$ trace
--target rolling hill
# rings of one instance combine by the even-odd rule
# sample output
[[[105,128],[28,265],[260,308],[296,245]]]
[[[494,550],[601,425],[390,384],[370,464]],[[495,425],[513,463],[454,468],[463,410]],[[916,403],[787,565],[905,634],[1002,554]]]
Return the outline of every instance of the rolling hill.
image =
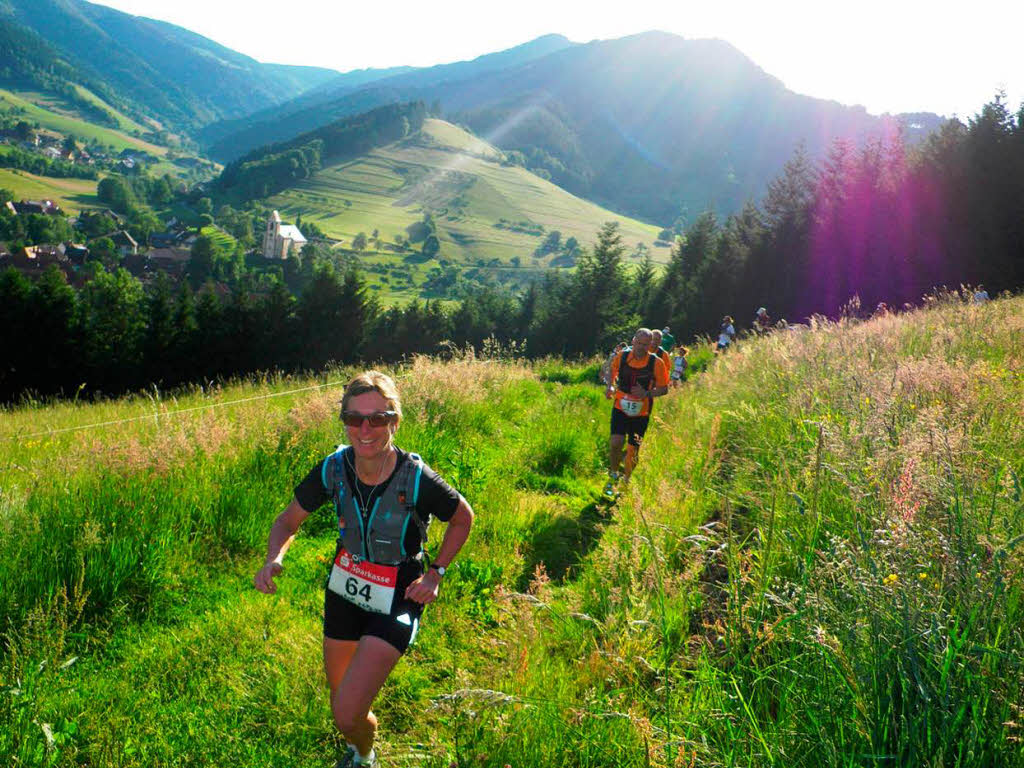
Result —
[[[667,261],[669,248],[655,245],[657,228],[614,213],[575,196],[520,167],[507,165],[500,150],[458,127],[437,119],[427,119],[421,132],[338,165],[328,167],[287,190],[271,197],[268,202],[288,221],[300,216],[349,246],[357,234],[379,232],[381,245],[366,252],[361,258],[371,274],[371,285],[383,286],[398,298],[411,298],[431,269],[440,266],[442,260],[499,277],[499,281],[520,284],[551,266],[568,266],[573,262],[564,251],[537,252],[544,241],[554,230],[560,233],[562,242],[574,236],[582,246],[589,244],[605,221],[618,220],[625,244],[645,243],[656,261]],[[424,259],[417,243],[405,251],[395,244],[395,235],[407,240],[427,212],[432,215],[442,249],[436,258]]]
[[[118,108],[133,112],[132,117],[158,128],[189,131],[216,120],[238,117],[288,99],[338,76],[336,71],[320,68],[263,64],[190,31],[167,23],[135,16],[81,0],[0,0],[0,50],[9,55],[11,63],[0,76],[7,85],[28,85],[65,91],[77,84],[104,91],[103,97],[119,100]]]
[[[178,146],[172,155],[168,147],[140,137],[148,134],[143,127],[96,94],[79,85],[75,87],[80,98],[93,103],[111,117],[115,125],[99,124],[92,121],[88,112],[83,114],[78,101],[71,101],[60,94],[38,91],[0,89],[0,115],[23,119],[50,135],[73,136],[80,144],[99,143],[114,155],[129,150],[149,158],[146,164],[148,172],[156,177],[167,174],[174,178],[191,178],[196,168],[204,169],[207,175],[218,167],[204,160],[199,160]],[[0,188],[10,190],[16,198],[55,200],[66,212],[75,213],[87,208],[101,206],[96,197],[97,180],[58,178],[33,174],[26,171],[2,167],[0,171]]]
[[[634,216],[669,226],[685,208],[692,215],[711,208],[723,214],[738,210],[747,200],[759,198],[801,142],[812,156],[821,154],[836,137],[860,140],[899,119],[871,116],[864,109],[795,94],[728,43],[718,40],[692,40],[657,31],[617,39],[565,46],[524,62],[480,72],[450,70],[450,77],[426,80],[416,72],[371,82],[359,89],[337,91],[331,100],[323,89],[312,106],[297,100],[280,106],[275,115],[249,117],[247,126],[208,146],[212,156],[225,161],[255,146],[284,138],[293,124],[304,130],[387,103],[414,100],[440,102],[448,119],[466,125],[502,149],[524,152],[533,168],[544,168],[556,183],[574,193]],[[918,115],[904,122],[908,142],[926,135],[942,121],[938,116]]]
[[[298,132],[311,130],[345,116],[393,101],[409,100],[400,98],[399,91],[434,86],[444,82],[463,81],[502,69],[519,66],[575,44],[563,36],[550,34],[509,49],[484,55],[470,61],[463,61],[423,68],[403,67],[358,70],[341,74],[283,104],[271,106],[235,120],[222,120],[204,127],[198,136],[200,143],[210,148],[211,156],[232,159],[259,145],[287,139]],[[347,101],[341,97],[363,90],[362,96]],[[230,136],[230,141],[221,141]]]

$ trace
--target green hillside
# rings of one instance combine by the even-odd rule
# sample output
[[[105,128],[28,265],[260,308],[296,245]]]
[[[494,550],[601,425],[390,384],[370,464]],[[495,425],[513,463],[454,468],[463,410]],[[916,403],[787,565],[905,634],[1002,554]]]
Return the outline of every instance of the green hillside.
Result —
[[[397,445],[417,452],[468,499],[477,513],[472,535],[446,576],[417,638],[375,701],[382,767],[674,768],[678,766],[1015,768],[1024,764],[1021,718],[1024,646],[1023,376],[1024,298],[977,304],[953,294],[912,313],[816,324],[739,343],[658,403],[636,476],[614,504],[600,501],[609,408],[589,366],[521,360],[499,350],[442,362],[422,357],[394,372],[404,401]],[[0,717],[0,764],[16,766],[242,766],[284,768],[331,765],[341,748],[328,709],[320,655],[323,587],[338,528],[329,507],[310,515],[287,555],[276,595],[256,593],[252,576],[264,560],[268,528],[298,482],[340,439],[336,403],[350,371],[333,370],[309,379],[268,379],[165,396],[156,389],[121,401],[36,403],[0,412]],[[703,344],[694,359],[713,357]]]
[[[178,147],[169,159],[170,148],[141,138],[147,130],[81,86],[76,86],[80,98],[99,105],[118,122],[120,129],[96,124],[78,112],[75,106],[59,95],[38,91],[0,89],[0,114],[38,126],[41,130],[62,136],[73,136],[80,144],[96,142],[108,148],[115,156],[125,150],[137,151],[159,159],[146,163],[147,172],[153,176],[169,175],[173,178],[189,178],[191,165],[187,162],[177,163],[172,158],[191,160],[194,156]],[[12,190],[17,198],[56,200],[67,212],[76,213],[83,208],[98,205],[95,195],[98,181],[48,177],[8,168],[0,168],[0,187]],[[101,179],[106,171],[99,170]]]
[[[446,122],[428,118],[420,135],[373,151],[357,160],[325,169],[268,201],[287,220],[314,222],[333,238],[341,239],[347,247],[360,231],[369,236],[377,229],[383,245],[379,249],[371,245],[364,259],[371,264],[410,265],[420,279],[443,259],[469,267],[484,266],[492,273],[507,273],[518,282],[559,263],[559,253],[536,254],[543,241],[552,231],[560,231],[563,241],[574,236],[582,246],[590,244],[601,225],[609,220],[619,221],[626,244],[645,243],[656,261],[667,262],[669,248],[655,245],[658,228],[613,213],[577,197],[519,167],[501,165],[502,153],[487,143]],[[409,238],[408,227],[421,220],[426,212],[432,214],[441,246],[438,257],[424,262],[418,255],[420,244],[414,244],[409,252],[394,249],[395,236]]]
[[[0,0],[0,48],[13,59],[0,73],[0,83],[33,84],[40,89],[77,98],[75,86],[85,86],[108,101],[117,99],[121,113],[128,111],[139,122],[157,121],[169,130],[188,131],[214,120],[236,118],[298,95],[336,77],[338,73],[320,68],[262,64],[193,32],[168,23],[124,13],[102,5],[76,0]]]
[[[26,91],[16,92],[0,88],[0,110],[15,112],[30,123],[38,123],[43,128],[65,134],[72,134],[82,140],[93,140],[112,146],[119,152],[125,149],[141,150],[160,156],[167,154],[167,148],[146,141],[125,131],[101,126],[78,117],[58,98],[50,94]],[[118,113],[122,128],[129,130],[141,130],[138,124]],[[82,95],[100,102],[99,98],[81,88]],[[112,108],[105,107],[113,112]]]
[[[96,197],[97,181],[68,178],[54,178],[35,175],[24,171],[0,168],[0,188],[10,190],[13,194],[14,199],[53,200],[68,214],[76,214],[85,208],[103,207]]]

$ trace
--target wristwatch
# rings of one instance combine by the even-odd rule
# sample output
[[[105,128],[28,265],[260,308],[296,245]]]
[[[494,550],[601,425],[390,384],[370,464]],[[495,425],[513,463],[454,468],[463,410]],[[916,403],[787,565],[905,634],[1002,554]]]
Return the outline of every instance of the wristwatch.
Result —
[[[432,563],[429,567],[437,572],[440,577],[444,576],[447,570],[445,566],[441,566],[434,563]]]

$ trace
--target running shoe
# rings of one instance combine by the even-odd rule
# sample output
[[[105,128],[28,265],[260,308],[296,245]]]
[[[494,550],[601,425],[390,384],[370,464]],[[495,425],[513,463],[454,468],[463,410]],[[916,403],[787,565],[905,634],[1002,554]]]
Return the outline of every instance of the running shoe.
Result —
[[[354,768],[378,768],[379,764],[377,758],[375,750],[372,749],[369,760],[365,761],[357,759],[353,762]]]
[[[618,473],[609,473],[609,479],[604,488],[603,492],[606,497],[613,498],[616,496],[615,484],[618,479]]]
[[[347,746],[346,750],[340,760],[339,759],[333,768],[352,768],[356,765],[355,760],[356,756],[356,752],[355,748],[351,746]]]

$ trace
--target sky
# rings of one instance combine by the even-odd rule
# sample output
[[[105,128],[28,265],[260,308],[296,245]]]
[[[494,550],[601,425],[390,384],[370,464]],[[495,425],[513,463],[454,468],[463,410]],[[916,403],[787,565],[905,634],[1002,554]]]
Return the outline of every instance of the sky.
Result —
[[[468,59],[514,46],[548,33],[559,33],[576,42],[615,38],[656,29],[691,38],[718,38],[729,42],[795,92],[864,107],[872,114],[924,111],[969,119],[1000,90],[1006,91],[1008,107],[1015,113],[1024,101],[1024,63],[1018,31],[1024,18],[1024,3],[1001,0],[977,0],[959,4],[913,0],[859,0],[855,3],[794,0],[750,2],[735,0],[670,1],[520,0],[502,5],[464,0],[357,2],[350,0],[103,0],[99,3],[133,14],[175,23],[261,61],[327,67],[340,71],[401,65],[426,66]]]

